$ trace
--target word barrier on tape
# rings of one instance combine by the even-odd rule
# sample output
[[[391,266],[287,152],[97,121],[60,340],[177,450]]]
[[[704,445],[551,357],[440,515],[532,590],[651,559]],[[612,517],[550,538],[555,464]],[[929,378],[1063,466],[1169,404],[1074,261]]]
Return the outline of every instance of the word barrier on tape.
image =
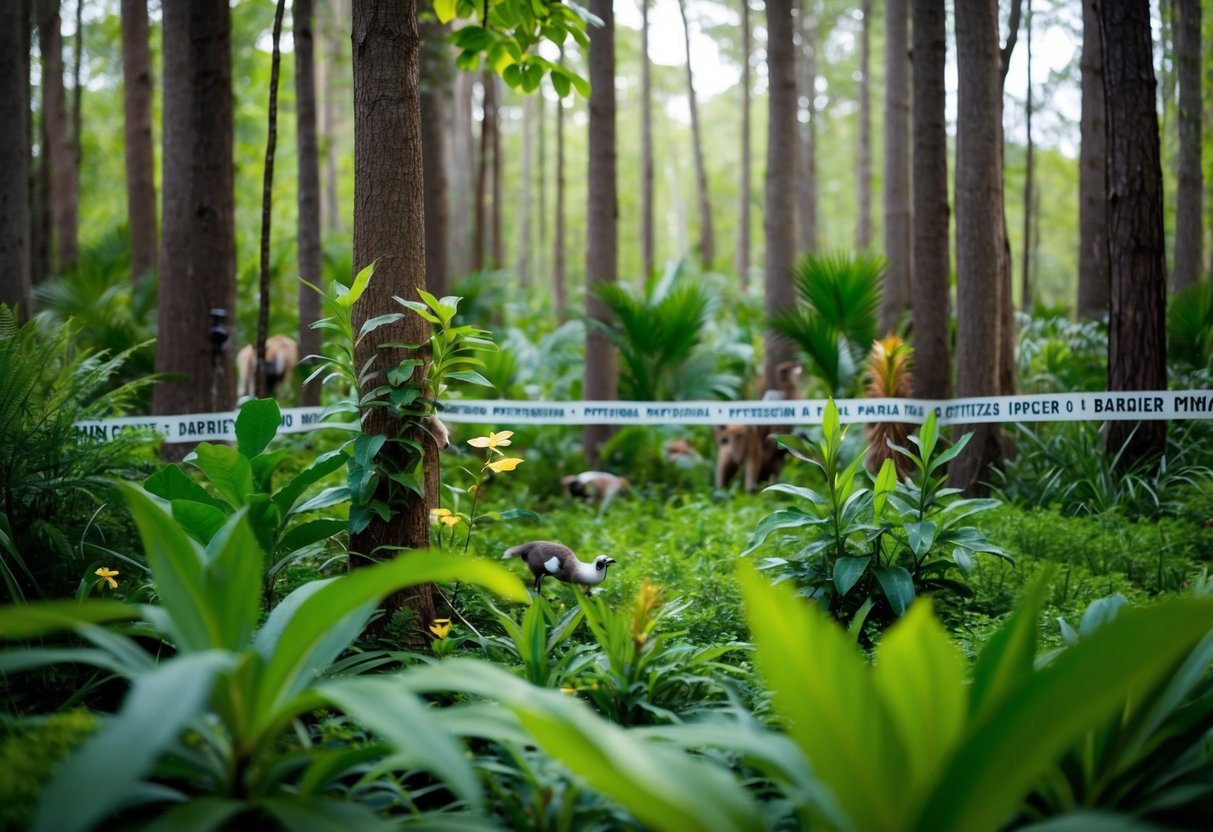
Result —
[[[941,425],[1010,422],[1213,419],[1213,391],[1142,391],[1016,395],[935,400],[905,399],[836,399],[842,423],[892,422],[920,424],[933,412]],[[440,418],[447,422],[485,424],[497,427],[520,424],[555,425],[723,425],[728,424],[792,426],[820,424],[828,401],[824,399],[793,400],[668,402],[603,401],[560,402],[496,400],[458,400],[444,403]],[[165,416],[138,416],[76,423],[77,430],[86,435],[107,441],[129,430],[153,431],[170,443],[234,440],[236,412]],[[321,421],[322,407],[283,409],[279,433],[295,433],[319,429],[357,430],[357,423]]]

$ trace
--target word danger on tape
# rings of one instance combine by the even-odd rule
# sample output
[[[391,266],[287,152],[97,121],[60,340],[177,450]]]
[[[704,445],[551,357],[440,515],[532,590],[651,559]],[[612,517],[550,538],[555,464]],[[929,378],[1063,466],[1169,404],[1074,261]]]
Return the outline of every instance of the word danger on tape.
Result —
[[[1073,393],[961,398],[945,400],[895,399],[837,399],[836,403],[842,423],[892,422],[920,424],[933,412],[941,425],[1010,422],[1213,419],[1213,391],[1140,391],[1126,392]],[[601,401],[561,402],[495,400],[458,400],[444,403],[440,418],[448,422],[505,426],[513,424],[560,425],[721,425],[730,424],[791,426],[821,424],[827,403],[825,399],[794,400],[665,402]],[[169,416],[136,416],[75,423],[80,434],[107,441],[133,429],[161,435],[168,444],[235,440],[236,412]],[[296,433],[319,429],[358,430],[358,423],[322,421],[323,407],[283,409],[279,433]]]

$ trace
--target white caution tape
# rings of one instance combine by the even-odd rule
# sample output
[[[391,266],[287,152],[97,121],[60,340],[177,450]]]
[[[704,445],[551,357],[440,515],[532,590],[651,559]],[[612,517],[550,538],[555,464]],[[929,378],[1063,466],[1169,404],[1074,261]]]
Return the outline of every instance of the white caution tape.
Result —
[[[914,399],[836,399],[842,423],[891,422],[921,424],[932,411],[941,425],[1010,422],[1213,419],[1213,391],[1140,391],[1136,392],[1073,393],[961,398],[937,401]],[[444,403],[441,419],[448,422],[486,424],[501,427],[520,424],[555,425],[719,425],[730,424],[787,426],[821,424],[827,399],[796,400],[667,402],[461,400]],[[234,440],[235,412],[169,416],[137,416],[76,423],[79,432],[108,441],[125,431],[141,429],[157,432],[169,443]],[[296,433],[324,428],[354,430],[356,423],[320,421],[322,407],[283,409],[279,433]]]

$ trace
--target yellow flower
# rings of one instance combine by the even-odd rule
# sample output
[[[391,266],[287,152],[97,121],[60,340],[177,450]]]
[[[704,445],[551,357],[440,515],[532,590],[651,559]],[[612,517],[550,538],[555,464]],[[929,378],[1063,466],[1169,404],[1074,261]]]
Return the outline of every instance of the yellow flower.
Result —
[[[500,432],[490,432],[490,435],[486,437],[478,437],[468,440],[468,444],[477,448],[485,448],[494,449],[511,445],[510,437],[513,435],[513,431],[504,431]]]
[[[449,514],[439,517],[440,522],[450,527],[452,527],[460,523],[462,519],[461,516]]]
[[[518,465],[524,461],[522,458],[517,458],[503,457],[501,459],[487,463],[487,467],[493,471],[498,473],[511,471],[515,469]]]
[[[436,508],[430,510],[430,518],[431,522],[436,522],[441,520],[445,522],[443,519],[452,515],[451,510],[446,508]]]
[[[120,575],[119,571],[110,569],[105,567],[99,567],[94,573],[109,584],[112,589],[116,589],[118,585],[115,576]]]
[[[452,625],[450,618],[442,618],[438,619],[434,619],[429,628],[431,632],[435,635],[437,639],[445,639],[449,633]]]

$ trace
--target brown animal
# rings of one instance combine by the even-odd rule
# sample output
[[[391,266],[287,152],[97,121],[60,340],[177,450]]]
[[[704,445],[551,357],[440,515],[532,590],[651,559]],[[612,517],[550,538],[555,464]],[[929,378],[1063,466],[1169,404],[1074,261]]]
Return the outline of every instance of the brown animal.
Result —
[[[288,381],[299,361],[299,348],[294,339],[285,335],[274,335],[266,339],[265,372],[267,389],[271,396],[279,397],[283,390],[284,383]],[[250,344],[243,347],[237,354],[237,368],[238,378],[237,393],[238,401],[242,402],[256,395],[256,345]]]
[[[561,477],[561,485],[569,496],[575,499],[584,499],[587,503],[599,503],[599,517],[603,514],[612,500],[629,486],[627,479],[610,473],[598,471],[588,471],[575,475]]]
[[[774,435],[788,431],[785,426],[760,426],[726,425],[713,427],[717,448],[716,485],[717,490],[725,490],[738,471],[744,471],[744,484],[746,492],[753,493],[761,482],[774,480],[782,464],[783,450],[774,442]],[[762,400],[783,400],[800,398],[800,387],[803,374],[803,364],[792,361],[779,364],[776,369],[779,387],[762,392]]]

